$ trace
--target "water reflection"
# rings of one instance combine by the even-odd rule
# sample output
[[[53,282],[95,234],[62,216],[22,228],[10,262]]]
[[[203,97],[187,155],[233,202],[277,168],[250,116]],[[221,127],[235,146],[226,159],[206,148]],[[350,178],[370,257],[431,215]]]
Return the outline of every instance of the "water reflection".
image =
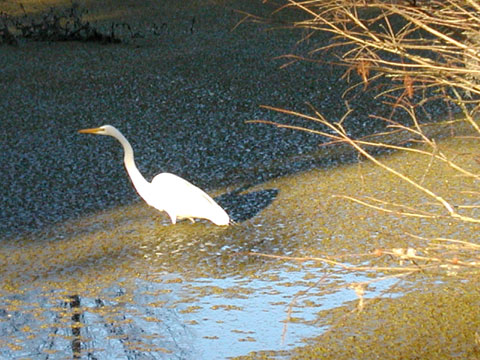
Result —
[[[313,335],[311,328],[315,321],[317,311],[329,308],[332,304],[356,300],[353,290],[347,289],[328,295],[313,293],[297,300],[292,315],[295,320],[286,327],[287,310],[294,295],[310,286],[308,281],[298,282],[305,272],[291,272],[279,278],[277,270],[263,274],[265,279],[228,278],[222,279],[202,279],[186,283],[176,276],[156,274],[151,276],[149,281],[139,279],[130,282],[117,279],[118,284],[101,290],[102,295],[97,297],[66,295],[61,288],[44,291],[36,289],[23,289],[18,295],[3,294],[4,312],[0,326],[2,341],[0,355],[4,358],[27,357],[52,358],[143,359],[221,359],[231,356],[244,354],[249,351],[265,349],[287,349],[296,345],[299,339]],[[283,332],[288,334],[282,343]]]
[[[81,356],[81,324],[82,326],[81,317],[82,313],[81,310],[80,297],[77,295],[71,295],[68,300],[69,306],[72,311],[71,322],[71,328],[72,336],[71,345],[73,357],[75,359],[79,359]]]

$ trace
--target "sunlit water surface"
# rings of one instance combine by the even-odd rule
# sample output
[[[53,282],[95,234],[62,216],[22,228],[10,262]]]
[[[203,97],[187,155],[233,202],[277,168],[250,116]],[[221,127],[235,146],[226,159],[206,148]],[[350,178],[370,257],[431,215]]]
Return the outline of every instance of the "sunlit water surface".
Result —
[[[285,350],[301,345],[303,339],[321,334],[326,329],[317,313],[359,300],[350,284],[372,280],[375,274],[345,272],[334,266],[311,260],[265,257],[258,254],[298,257],[323,257],[341,254],[362,254],[379,248],[410,246],[403,234],[413,232],[420,236],[457,236],[472,230],[461,224],[453,224],[449,221],[431,221],[388,216],[331,195],[370,195],[396,202],[432,207],[432,201],[369,163],[363,163],[309,171],[275,179],[246,190],[243,195],[269,193],[275,197],[252,217],[230,227],[216,227],[206,222],[169,224],[166,217],[140,203],[73,220],[30,236],[4,241],[0,244],[1,289],[0,322],[0,359],[65,359],[73,357],[99,359],[223,359],[261,350]],[[474,180],[459,177],[448,167],[434,162],[424,180],[454,202],[477,205],[476,196],[460,192],[455,189],[475,189]],[[423,177],[430,159],[420,160],[410,154],[395,154],[382,159],[391,165],[409,172],[414,177]],[[473,153],[474,141],[452,139],[442,143],[443,147],[462,153]],[[386,279],[370,285],[365,294],[367,298],[383,295],[397,280]],[[461,161],[473,172],[478,164],[467,156]]]

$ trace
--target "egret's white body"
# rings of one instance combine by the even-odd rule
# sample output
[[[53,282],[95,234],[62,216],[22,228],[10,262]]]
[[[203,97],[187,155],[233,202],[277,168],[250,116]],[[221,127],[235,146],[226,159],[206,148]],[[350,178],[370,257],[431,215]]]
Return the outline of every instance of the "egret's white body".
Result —
[[[207,194],[202,190],[189,182],[176,175],[169,173],[161,173],[154,177],[151,183],[146,180],[141,174],[135,164],[133,150],[130,144],[124,136],[114,126],[106,125],[96,128],[78,130],[81,133],[87,133],[111,136],[115,138],[122,144],[124,151],[124,163],[128,174],[138,194],[151,206],[161,211],[165,211],[174,225],[178,219],[190,219],[193,223],[195,218],[207,219],[217,225],[227,225],[231,222],[228,214]]]

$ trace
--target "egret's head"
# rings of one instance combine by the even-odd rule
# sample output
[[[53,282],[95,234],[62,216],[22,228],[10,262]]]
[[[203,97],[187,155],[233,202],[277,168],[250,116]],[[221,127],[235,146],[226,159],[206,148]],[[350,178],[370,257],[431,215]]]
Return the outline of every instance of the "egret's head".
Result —
[[[82,129],[78,131],[80,133],[91,134],[106,135],[113,136],[114,133],[118,132],[113,126],[109,125],[105,125],[100,127],[94,128]]]

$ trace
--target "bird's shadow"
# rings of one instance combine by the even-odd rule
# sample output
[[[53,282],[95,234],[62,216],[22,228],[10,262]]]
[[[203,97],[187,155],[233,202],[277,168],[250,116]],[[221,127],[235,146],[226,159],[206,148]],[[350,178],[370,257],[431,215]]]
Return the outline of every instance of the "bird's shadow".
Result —
[[[276,189],[267,189],[245,193],[249,186],[245,186],[215,198],[215,201],[226,210],[232,220],[237,223],[241,223],[254,217],[262,210],[271,204],[277,196],[280,190]]]

